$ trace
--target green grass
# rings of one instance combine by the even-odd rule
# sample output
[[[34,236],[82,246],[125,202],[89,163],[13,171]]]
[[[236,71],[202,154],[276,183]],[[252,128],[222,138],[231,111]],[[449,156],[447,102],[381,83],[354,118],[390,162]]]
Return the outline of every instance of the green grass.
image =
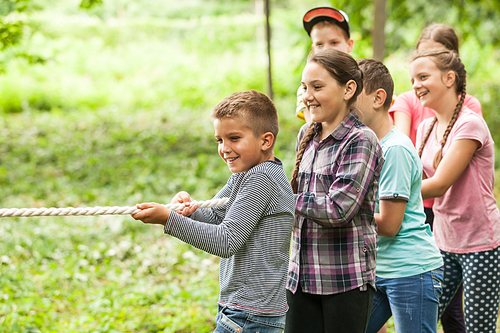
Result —
[[[1,249],[0,288],[0,332],[205,332],[212,330],[218,291],[217,259],[171,238],[163,237],[161,228],[146,226],[127,217],[101,217],[92,218],[70,217],[3,219],[0,228]]]

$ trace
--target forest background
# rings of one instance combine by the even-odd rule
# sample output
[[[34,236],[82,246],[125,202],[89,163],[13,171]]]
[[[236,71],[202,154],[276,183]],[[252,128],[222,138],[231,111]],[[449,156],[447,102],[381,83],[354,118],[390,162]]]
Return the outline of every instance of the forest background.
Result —
[[[132,206],[143,201],[168,202],[177,191],[186,190],[199,200],[210,199],[226,181],[230,173],[218,155],[209,113],[221,99],[234,92],[250,89],[267,92],[267,59],[264,8],[262,0],[0,0],[0,207]],[[162,234],[161,228],[144,225],[127,216],[0,218],[0,332],[212,332],[218,291],[218,259]],[[470,1],[386,0],[385,62],[394,77],[397,94],[411,89],[408,71],[408,58],[422,29],[431,22],[442,22],[456,27],[461,39],[461,56],[468,72],[468,92],[481,101],[485,118],[495,139],[499,143],[500,67],[499,42],[500,6],[496,0]],[[284,161],[286,172],[290,175],[294,157],[295,137],[302,123],[294,117],[295,95],[311,43],[300,22],[303,14],[313,6],[330,5],[342,9],[350,15],[355,58],[371,57],[374,3],[369,1],[270,0],[271,50],[274,100],[281,116],[276,155]]]

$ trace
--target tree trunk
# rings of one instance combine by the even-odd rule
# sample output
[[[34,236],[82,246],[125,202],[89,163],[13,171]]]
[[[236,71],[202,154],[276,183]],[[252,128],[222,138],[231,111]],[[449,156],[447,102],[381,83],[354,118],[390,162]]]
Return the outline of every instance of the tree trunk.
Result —
[[[271,31],[269,19],[270,15],[270,7],[269,0],[265,0],[265,4],[266,26],[266,35],[267,45],[268,67],[268,95],[271,100],[273,99],[272,75],[271,66]]]
[[[374,0],[374,22],[372,35],[373,49],[373,58],[378,60],[383,61],[385,56],[385,32],[386,10],[386,0]]]

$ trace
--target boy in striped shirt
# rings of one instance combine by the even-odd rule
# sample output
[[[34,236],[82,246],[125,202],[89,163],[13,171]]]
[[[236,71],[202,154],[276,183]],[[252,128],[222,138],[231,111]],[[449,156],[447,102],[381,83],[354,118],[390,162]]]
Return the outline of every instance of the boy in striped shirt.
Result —
[[[289,248],[295,208],[292,190],[279,159],[274,156],[274,146],[279,127],[277,110],[271,100],[264,94],[252,90],[232,94],[221,101],[214,109],[212,115],[219,154],[233,174],[215,198],[229,197],[228,205],[221,207],[198,209],[196,204],[190,205],[191,198],[187,192],[180,192],[172,199],[172,203],[187,203],[182,211],[174,212],[157,203],[144,203],[136,206],[143,211],[134,214],[133,218],[147,223],[164,225],[164,232],[207,252],[222,258],[220,264],[220,291],[215,332],[241,332],[244,328],[264,332],[281,332],[285,325],[285,315],[288,308],[285,289],[289,258]]]

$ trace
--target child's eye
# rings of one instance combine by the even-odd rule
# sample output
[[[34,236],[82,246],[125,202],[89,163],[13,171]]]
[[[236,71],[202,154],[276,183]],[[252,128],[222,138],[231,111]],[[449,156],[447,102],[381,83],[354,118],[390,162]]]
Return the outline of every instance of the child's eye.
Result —
[[[317,90],[322,88],[323,87],[319,85],[315,85],[314,88]]]
[[[221,144],[222,143],[222,139],[215,139],[218,144]]]
[[[237,136],[229,138],[233,141],[236,141],[240,139],[240,137]]]

